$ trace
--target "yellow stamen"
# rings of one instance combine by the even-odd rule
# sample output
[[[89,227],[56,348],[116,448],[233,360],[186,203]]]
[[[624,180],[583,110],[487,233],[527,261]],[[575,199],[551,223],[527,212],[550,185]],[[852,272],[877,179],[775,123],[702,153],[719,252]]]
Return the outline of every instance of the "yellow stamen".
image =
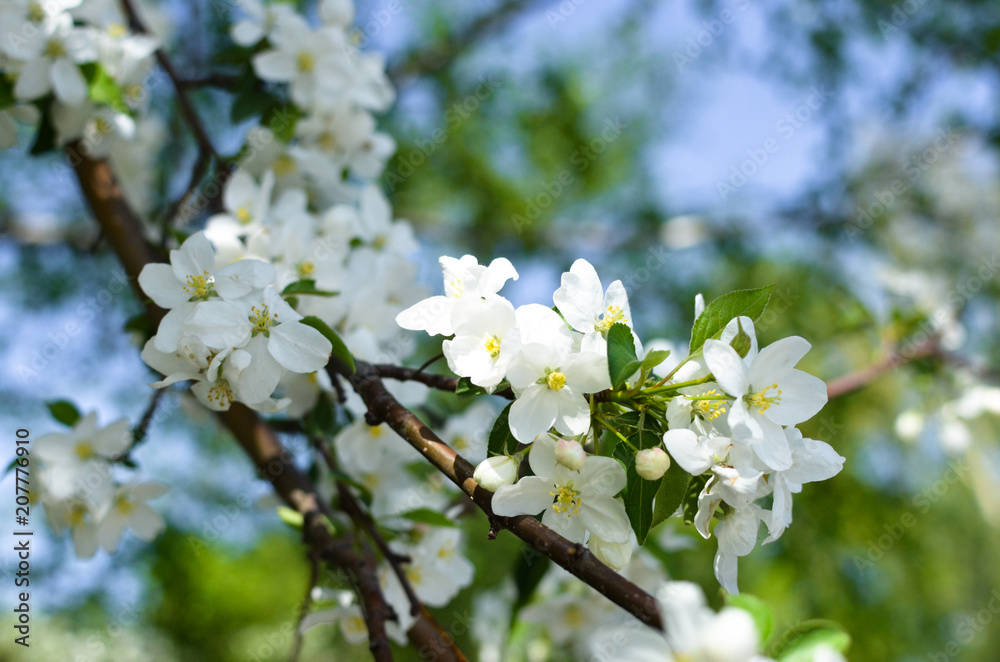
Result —
[[[93,444],[89,441],[80,441],[74,449],[77,456],[82,460],[86,460],[96,455],[96,453]]]
[[[453,298],[459,298],[463,296],[464,292],[464,286],[461,279],[455,279],[445,285],[446,296]]]
[[[186,277],[187,285],[182,289],[191,294],[189,301],[203,301],[215,294],[214,285],[214,277],[205,270],[201,275],[190,275]]]
[[[296,268],[298,274],[300,278],[310,278],[315,272],[315,264],[312,262],[307,260],[299,263]]]
[[[721,400],[694,400],[692,403],[692,410],[704,420],[712,421],[716,420],[719,416],[727,411],[726,402]],[[714,389],[703,394],[703,396],[713,396],[718,395],[718,391]]]
[[[761,413],[765,411],[773,404],[780,403],[781,397],[781,391],[775,383],[745,397],[747,402]],[[775,395],[767,395],[770,390],[775,390]]]
[[[557,391],[566,386],[566,378],[564,374],[558,371],[558,369],[548,373],[545,381],[549,388]]]
[[[499,339],[495,335],[488,338],[485,344],[485,348],[492,358],[496,358],[499,356],[500,350],[501,345]]]
[[[300,72],[307,73],[311,72],[314,68],[315,64],[315,60],[311,53],[303,51],[298,54],[297,59],[297,66]]]
[[[595,330],[603,334],[607,332],[614,323],[626,323],[628,320],[619,306],[610,305],[600,318],[595,317]]]
[[[244,205],[235,210],[235,214],[236,218],[241,224],[245,225],[251,222],[252,216],[248,205]]]
[[[224,379],[219,379],[210,389],[207,396],[209,402],[217,404],[223,407],[227,407],[231,405],[233,401],[233,393],[230,385],[228,381]]]
[[[582,503],[582,495],[573,489],[573,483],[570,482],[565,485],[561,486],[555,491],[550,491],[550,495],[556,498],[552,506],[556,513],[568,513],[567,516],[570,517],[574,514],[578,514]]]
[[[62,41],[56,38],[54,38],[49,40],[43,52],[44,55],[53,59],[58,59],[67,55],[67,51]]]
[[[253,326],[252,337],[262,333],[269,338],[269,328],[278,325],[278,313],[271,314],[267,305],[262,303],[259,309],[256,305],[251,308],[251,314],[248,319]]]

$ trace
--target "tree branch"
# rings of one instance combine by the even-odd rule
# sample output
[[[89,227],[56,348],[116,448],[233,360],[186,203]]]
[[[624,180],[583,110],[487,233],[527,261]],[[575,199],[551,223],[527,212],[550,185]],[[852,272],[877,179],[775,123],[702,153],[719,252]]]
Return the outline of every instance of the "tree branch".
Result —
[[[941,355],[941,350],[937,336],[933,336],[918,344],[902,349],[895,350],[879,362],[857,371],[832,380],[827,385],[828,399],[833,399],[861,389],[886,372],[914,360]]]
[[[506,529],[607,597],[650,627],[662,630],[662,624],[656,599],[601,562],[583,545],[569,541],[530,516],[501,517],[494,514],[491,507],[492,493],[478,486],[473,477],[474,467],[446,444],[410,411],[398,403],[385,387],[378,367],[359,361],[353,374],[332,360],[328,370],[335,379],[338,374],[347,377],[368,408],[368,423],[373,425],[385,422],[471,498],[491,521],[490,538],[494,538],[499,530]]]
[[[375,659],[382,662],[392,659],[385,627],[385,619],[394,618],[394,612],[383,596],[372,560],[356,552],[351,539],[334,539],[323,520],[333,515],[331,508],[318,498],[315,486],[295,465],[290,454],[276,438],[273,431],[251,410],[237,403],[228,410],[217,414],[255,465],[260,475],[269,481],[285,503],[304,516],[303,536],[323,560],[346,571],[360,598],[369,631],[370,648]],[[138,285],[138,275],[146,264],[162,261],[160,256],[144,238],[142,223],[126,201],[108,163],[82,157],[76,143],[67,148],[83,194],[109,242],[123,264],[137,297],[145,303],[149,322],[155,329],[166,312],[148,300]],[[465,660],[443,632],[426,611],[407,635],[418,649],[438,651],[432,660],[444,662]]]

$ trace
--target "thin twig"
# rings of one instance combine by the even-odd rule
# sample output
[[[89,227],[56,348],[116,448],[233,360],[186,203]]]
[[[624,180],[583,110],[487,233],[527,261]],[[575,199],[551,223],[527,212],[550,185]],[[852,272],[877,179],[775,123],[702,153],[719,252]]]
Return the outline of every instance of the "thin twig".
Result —
[[[302,624],[311,612],[312,604],[312,594],[313,590],[318,584],[320,573],[318,554],[312,549],[309,554],[310,568],[310,576],[307,588],[301,604],[299,620],[295,632],[292,651],[290,655],[290,662],[297,662],[301,653],[302,646],[304,639],[304,634],[302,630]]]
[[[370,515],[364,511],[347,485],[340,480],[336,481],[340,506],[355,523],[359,527],[374,541],[377,547],[390,566],[400,583],[411,605],[411,615],[415,616],[420,613],[422,604],[404,570],[401,565],[411,562],[409,557],[397,553],[389,547],[388,543],[378,530]],[[311,442],[320,453],[329,469],[335,473],[339,473],[339,469],[335,459],[327,446],[320,439],[312,438]]]
[[[184,87],[181,83],[181,79],[169,58],[162,47],[155,50],[155,57],[170,79],[174,87],[183,116],[191,129],[200,147],[205,150],[216,160],[221,160],[212,143]],[[131,0],[121,0],[123,9],[128,19],[132,31],[142,34],[150,34],[141,20]]]
[[[833,399],[861,389],[886,372],[914,360],[940,355],[940,349],[939,340],[935,335],[920,343],[903,349],[896,349],[879,362],[857,371],[840,377],[830,381],[827,385],[828,398]]]
[[[385,387],[379,368],[358,360],[354,373],[338,359],[332,359],[327,371],[345,375],[366,404],[369,424],[386,423],[425,457],[436,468],[464,491],[488,517],[491,523],[490,538],[494,538],[500,530],[506,529],[573,574],[652,628],[663,630],[658,604],[655,598],[601,562],[582,544],[571,542],[529,516],[501,517],[494,514],[491,507],[492,493],[480,487],[473,477],[474,467],[446,444],[415,415],[399,403]]]

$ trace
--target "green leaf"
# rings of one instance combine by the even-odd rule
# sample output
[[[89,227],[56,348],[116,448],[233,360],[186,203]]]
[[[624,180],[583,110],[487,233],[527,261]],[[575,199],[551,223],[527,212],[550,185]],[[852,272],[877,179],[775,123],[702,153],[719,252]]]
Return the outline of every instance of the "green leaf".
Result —
[[[691,476],[674,461],[662,478],[655,498],[650,528],[655,527],[672,515],[683,502]]]
[[[816,649],[822,646],[827,646],[842,653],[847,651],[851,642],[851,637],[841,625],[835,622],[827,620],[816,619],[803,622],[789,629],[778,638],[770,648],[768,656],[782,662],[811,662]]]
[[[641,369],[645,371],[649,371],[662,363],[670,354],[670,350],[650,350],[642,361],[641,364]]]
[[[774,286],[770,285],[762,288],[742,290],[737,290],[721,296],[709,303],[694,323],[690,345],[690,352],[694,353],[704,345],[705,340],[718,336],[729,322],[735,317],[746,316],[754,320],[758,319],[763,312],[767,304]]]
[[[685,524],[692,524],[698,509],[698,498],[703,488],[710,478],[710,475],[700,475],[698,476],[692,476],[688,483],[686,492],[683,501],[683,506],[684,520]]]
[[[64,400],[60,400],[47,403],[46,404],[52,415],[56,420],[69,427],[73,427],[81,417],[81,415],[77,408],[71,402]]]
[[[441,527],[454,527],[457,525],[443,513],[427,508],[418,508],[402,514],[402,517],[414,522]]]
[[[279,506],[277,509],[277,513],[282,522],[295,529],[300,530],[302,529],[304,523],[304,519],[301,513],[286,506]]]
[[[303,279],[291,283],[284,288],[281,293],[283,296],[292,295],[308,295],[330,297],[339,295],[339,292],[322,290],[316,289],[316,283],[314,279]]]
[[[483,387],[481,387],[473,384],[468,377],[463,377],[458,380],[455,393],[460,397],[470,397],[489,394]]]
[[[127,112],[128,108],[124,101],[123,92],[118,82],[98,63],[92,77],[88,78],[88,95],[91,101],[97,104],[104,104],[119,112]]]
[[[0,76],[0,109],[4,109],[17,104],[17,100],[12,93],[14,88],[13,81],[6,76]]]
[[[123,327],[125,331],[137,334],[144,338],[149,338],[154,334],[150,324],[149,319],[144,311],[128,319],[125,323]]]
[[[56,134],[53,123],[51,113],[52,103],[43,99],[34,103],[42,111],[36,134],[35,140],[29,152],[31,156],[38,156],[55,150],[56,146]]]
[[[635,452],[624,443],[619,443],[611,454],[625,466],[627,479],[626,487],[622,494],[624,504],[639,545],[643,544],[651,526],[653,515],[653,502],[662,479],[651,481],[640,478],[635,469]],[[639,450],[656,446],[660,443],[661,437],[653,431],[636,429],[626,437]]]
[[[762,600],[750,594],[742,593],[738,595],[731,595],[727,594],[726,601],[727,605],[742,609],[750,614],[754,621],[760,637],[760,641],[764,642],[768,640],[772,632],[774,617],[772,609]]]
[[[284,142],[289,142],[294,138],[296,125],[302,113],[298,107],[290,104],[275,104],[264,111],[261,118],[261,125],[270,129],[278,139]]]
[[[489,436],[488,443],[488,454],[492,456],[495,455],[510,455],[517,451],[518,442],[511,433],[509,426],[509,412],[513,403],[509,403],[501,412],[494,423]]]
[[[326,337],[332,344],[332,354],[346,363],[352,373],[356,370],[356,365],[353,357],[341,338],[331,327],[322,320],[314,316],[307,316],[300,320],[300,322],[316,329]]]
[[[642,362],[638,360],[631,330],[627,325],[620,323],[614,323],[608,332],[607,341],[607,351],[610,376],[613,388],[618,388],[641,367]]]
[[[551,565],[550,559],[534,549],[522,545],[520,548],[522,553],[514,567],[513,573],[517,592],[517,596],[512,609],[512,622],[521,608],[530,602],[537,587]]]
[[[230,111],[230,119],[232,123],[237,124],[255,116],[261,116],[269,109],[282,102],[271,93],[267,92],[249,67],[245,74],[239,81],[234,90],[235,94]]]
[[[329,398],[325,394],[321,393],[314,407],[305,418],[305,429],[308,435],[316,439],[323,440],[328,439],[336,434],[339,428],[336,422],[336,415],[334,407]]]

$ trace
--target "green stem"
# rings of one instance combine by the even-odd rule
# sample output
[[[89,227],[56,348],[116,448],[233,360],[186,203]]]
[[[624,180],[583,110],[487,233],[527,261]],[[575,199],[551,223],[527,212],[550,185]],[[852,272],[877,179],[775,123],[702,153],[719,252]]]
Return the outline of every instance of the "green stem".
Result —
[[[678,383],[661,386],[657,385],[641,392],[645,395],[652,395],[664,392],[675,391],[682,388],[704,384],[714,380],[714,376],[710,374],[700,378]]]

